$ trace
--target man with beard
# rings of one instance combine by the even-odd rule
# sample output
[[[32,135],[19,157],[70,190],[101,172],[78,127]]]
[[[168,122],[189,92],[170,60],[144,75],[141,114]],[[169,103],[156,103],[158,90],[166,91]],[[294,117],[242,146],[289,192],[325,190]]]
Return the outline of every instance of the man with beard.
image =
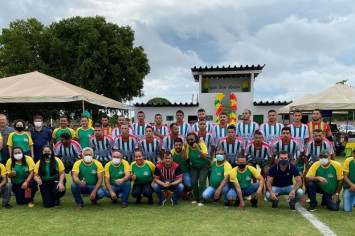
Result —
[[[145,113],[143,111],[139,111],[137,114],[138,122],[136,122],[132,124],[132,128],[134,132],[134,134],[137,138],[137,140],[139,140],[144,137],[145,133],[145,130],[147,126],[150,126],[150,124],[146,122],[145,121]]]
[[[110,135],[111,137],[112,132],[112,128],[110,124],[109,123],[109,118],[105,113],[101,118],[101,122],[102,126],[103,134]]]
[[[213,158],[215,149],[215,141],[212,133],[207,131],[206,129],[207,127],[207,123],[205,119],[200,119],[198,122],[198,131],[196,132],[201,141],[202,140],[203,140],[208,150],[208,157],[212,162]]]
[[[121,125],[127,125],[127,123],[126,119],[124,115],[119,115],[118,118],[118,126],[112,130],[112,133],[111,136],[113,140],[117,135],[121,134]],[[133,130],[130,126],[129,128],[129,134],[132,134],[133,136]]]
[[[243,139],[236,136],[236,128],[234,125],[230,125],[227,129],[227,137],[223,138],[220,139],[218,145],[217,144],[218,149],[223,149],[226,155],[226,160],[234,167],[236,166],[236,162],[238,157],[243,155],[244,153],[244,141]]]
[[[243,144],[246,146],[248,142],[252,141],[254,136],[255,131],[259,129],[259,125],[255,122],[250,119],[251,117],[251,111],[247,109],[245,109],[242,114],[242,117],[243,121],[239,122],[236,126],[236,132],[237,136],[243,139],[245,143]]]
[[[162,124],[163,121],[162,116],[161,114],[156,114],[155,117],[154,122],[156,123],[151,127],[153,127],[154,135],[160,139],[161,140],[169,133],[169,129],[168,126]]]
[[[94,135],[91,136],[89,140],[89,145],[94,151],[94,160],[98,160],[104,167],[110,160],[111,162],[113,141],[110,135],[104,134],[102,129],[101,128],[100,124],[95,124],[94,127]]]
[[[276,112],[275,110],[272,110],[268,111],[268,122],[262,123],[259,130],[263,135],[265,143],[266,141],[270,146],[272,142],[281,136],[281,131],[283,127],[283,126],[281,123],[277,122],[277,117]]]
[[[215,143],[217,144],[221,138],[223,138],[227,136],[227,129],[228,125],[227,120],[227,114],[223,112],[221,113],[220,114],[220,123],[215,126],[214,125],[213,132],[212,132],[215,139]]]
[[[181,138],[185,143],[185,138],[183,135],[179,134],[179,128],[177,124],[176,123],[172,123],[170,126],[170,132],[168,135],[164,136],[162,144],[162,151],[161,155],[162,157],[164,153],[169,151],[173,149],[174,147],[174,140],[177,138]]]
[[[327,150],[331,155],[331,159],[334,160],[335,156],[332,143],[328,140],[323,137],[323,131],[320,129],[315,129],[314,132],[313,139],[312,139],[307,143],[306,152],[306,156],[308,159],[309,166],[310,166],[317,161],[319,161],[319,156],[322,150]]]
[[[121,125],[121,134],[116,136],[113,142],[113,149],[121,151],[124,159],[131,163],[133,162],[134,155],[134,151],[136,146],[137,141],[137,137],[133,135],[129,134],[129,129],[128,125]]]
[[[191,132],[191,125],[186,122],[184,122],[184,112],[182,110],[178,110],[176,113],[176,123],[179,129],[179,134],[183,135],[184,137],[188,136],[186,135]]]
[[[307,124],[310,136],[310,138],[313,138],[315,129],[319,129],[322,130],[323,134],[323,136],[327,138],[329,141],[333,142],[333,140],[330,126],[326,123],[322,121],[321,122],[322,115],[320,110],[318,109],[314,109],[312,113],[312,121]]]
[[[152,162],[154,165],[158,162],[160,163],[161,162],[161,158],[159,156],[161,149],[161,142],[159,138],[153,136],[153,129],[151,126],[147,126],[145,132],[145,137],[144,137],[137,142],[136,149],[137,149],[141,150],[145,159]]]
[[[197,113],[198,121],[202,119],[205,120],[206,120],[206,114],[205,110],[201,108],[202,109],[199,109]],[[206,121],[206,129],[207,131],[212,133],[213,131],[213,126],[210,122]],[[193,125],[192,126],[192,132],[197,132],[199,129],[199,123],[197,122]]]

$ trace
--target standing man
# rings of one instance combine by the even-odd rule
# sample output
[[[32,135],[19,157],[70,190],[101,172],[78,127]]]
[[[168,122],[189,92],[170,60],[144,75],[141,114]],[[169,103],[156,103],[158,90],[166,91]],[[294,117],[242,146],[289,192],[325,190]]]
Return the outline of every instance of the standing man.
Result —
[[[184,112],[182,110],[178,110],[176,113],[176,123],[179,129],[179,134],[183,135],[186,139],[188,133],[192,132],[191,131],[191,125],[186,122],[184,122]]]
[[[321,206],[327,206],[328,209],[332,211],[338,211],[340,203],[339,199],[339,195],[341,191],[343,184],[343,169],[339,163],[330,159],[330,153],[326,150],[322,150],[319,157],[319,161],[315,162],[309,170],[306,177],[307,181],[308,181],[307,186],[308,196],[310,200],[310,207],[306,210],[313,211],[317,209],[316,192],[323,194],[322,199]]]
[[[213,131],[214,132],[212,132],[215,139],[215,143],[218,144],[219,140],[227,136],[227,129],[228,125],[227,120],[227,114],[225,112],[221,112],[219,118],[220,116],[220,123],[214,126]]]
[[[130,164],[133,160],[134,156],[134,152],[137,142],[137,137],[133,135],[129,134],[129,129],[128,125],[121,125],[121,135],[117,135],[113,141],[113,149],[122,151],[123,157],[123,158],[129,162]]]
[[[219,149],[223,149],[226,154],[226,160],[234,167],[236,166],[236,162],[238,157],[244,154],[244,141],[243,139],[236,136],[236,127],[233,125],[229,125],[227,129],[227,137],[223,138],[220,139],[218,144],[217,147]]]
[[[109,123],[109,118],[105,113],[103,116],[102,114],[101,121],[103,133],[104,134],[111,136],[112,132],[112,128],[110,124]]]
[[[344,172],[343,171],[344,176],[344,180],[343,187],[344,188],[343,195],[343,210],[346,212],[350,212],[352,211],[354,207],[355,195],[355,148],[353,151],[353,157],[350,157],[345,160],[343,168]]]
[[[104,166],[111,160],[111,156],[113,144],[113,141],[110,135],[104,134],[100,124],[95,124],[94,127],[94,135],[91,136],[89,140],[89,145],[94,151],[94,159],[97,160]]]
[[[163,121],[162,116],[161,114],[156,114],[155,117],[154,121],[155,123],[153,126],[154,135],[162,140],[164,137],[165,136],[169,134],[169,130],[168,126],[162,124]]]
[[[212,163],[215,149],[215,140],[212,133],[206,130],[207,126],[207,122],[202,117],[198,122],[198,131],[196,131],[197,134],[201,141],[202,140],[203,140],[207,148],[208,152],[208,157]]]
[[[112,133],[111,136],[113,140],[117,135],[121,134],[121,125],[128,125],[127,122],[127,121],[124,115],[119,115],[118,118],[118,126],[112,130]],[[129,129],[129,134],[130,134],[134,135],[132,134],[134,133],[132,128],[130,126]]]
[[[154,138],[153,129],[151,126],[147,126],[145,130],[145,137],[144,137],[137,142],[136,149],[140,149],[142,152],[145,159],[151,161],[154,165],[158,162],[160,163],[161,162],[161,158],[159,156],[161,149],[161,142],[159,138],[155,137]]]
[[[82,148],[89,147],[89,143],[90,135],[91,137],[94,133],[94,129],[91,127],[89,127],[89,120],[87,116],[82,116],[81,119],[81,124],[82,126],[77,129],[76,132],[76,140],[78,141]]]
[[[299,174],[297,167],[290,162],[291,158],[286,150],[282,150],[279,154],[279,159],[278,163],[272,165],[269,170],[267,180],[267,190],[266,197],[268,201],[272,202],[272,208],[278,208],[279,196],[284,195],[288,195],[289,207],[291,211],[295,211],[295,205],[300,199],[303,195],[302,185],[302,179]],[[296,181],[295,186],[293,183],[293,176]]]
[[[72,129],[68,127],[68,120],[67,116],[63,115],[61,116],[60,117],[60,121],[59,119],[60,127],[55,129],[54,130],[52,135],[53,139],[53,143],[55,144],[60,141],[60,135],[63,133],[68,133],[71,140],[75,138],[75,131]]]
[[[302,113],[300,110],[297,110],[293,111],[293,122],[287,126],[291,128],[291,136],[298,139],[304,146],[309,140],[309,135],[308,126],[302,123],[301,122],[302,117]]]
[[[209,123],[206,119],[206,115],[205,110],[201,108],[202,109],[199,109],[197,113],[198,121],[202,119],[205,120],[206,120],[206,126],[206,131],[213,133],[213,126],[210,122]],[[199,129],[198,125],[200,124],[197,121],[193,126],[192,124],[191,130],[192,128],[192,132],[197,132]]]
[[[315,129],[321,129],[323,133],[323,136],[327,138],[329,141],[333,142],[333,140],[330,126],[326,123],[322,121],[321,122],[322,115],[320,110],[318,109],[314,109],[312,113],[312,121],[307,124],[310,138],[313,138]]]
[[[284,126],[281,123],[277,122],[277,118],[276,111],[274,110],[269,110],[268,113],[268,122],[263,123],[260,127],[260,131],[263,135],[265,143],[266,141],[270,146],[272,142],[277,139],[281,136],[281,131]]]
[[[34,154],[34,162],[37,163],[42,155],[42,148],[46,145],[51,145],[53,144],[52,135],[51,131],[43,126],[43,118],[37,114],[34,118],[34,126],[35,127],[30,130],[32,141],[33,139],[34,146],[33,144]]]
[[[137,138],[137,140],[139,140],[144,137],[145,133],[145,130],[147,126],[151,126],[150,125],[149,123],[145,122],[145,113],[143,111],[139,111],[137,114],[137,116],[138,122],[136,122],[132,124],[132,127],[134,134]]]
[[[170,123],[170,133],[163,138],[162,147],[162,149],[161,147],[163,153],[161,155],[162,157],[164,152],[167,152],[173,149],[174,147],[174,140],[177,138],[181,138],[185,143],[185,138],[183,135],[179,134],[179,128],[176,123],[172,123],[171,125]]]
[[[1,150],[0,161],[2,164],[6,165],[6,163],[9,158],[8,147],[7,145],[9,134],[15,131],[14,128],[7,126],[7,119],[6,115],[2,114],[0,114],[0,133],[2,137],[2,140],[1,139],[0,142],[2,141],[3,144],[2,149],[0,149]]]
[[[319,157],[322,150],[327,150],[331,155],[331,159],[334,160],[335,156],[333,146],[331,142],[323,137],[323,131],[320,129],[315,129],[314,132],[313,139],[310,140],[307,144],[306,150],[306,154],[305,155],[308,161],[310,167],[314,163],[318,161],[319,161]]]
[[[54,149],[54,155],[59,158],[60,158],[63,163],[65,167],[65,173],[69,173],[72,169],[75,162],[81,158],[81,153],[82,149],[79,143],[74,140],[71,140],[70,137],[69,133],[65,132],[62,132],[60,136],[60,141],[55,144]]]
[[[242,114],[242,117],[243,121],[239,122],[236,126],[236,135],[244,140],[244,144],[246,147],[247,143],[248,143],[253,140],[254,135],[255,131],[259,129],[259,125],[255,122],[250,119],[251,117],[251,111],[247,109],[245,109]]]

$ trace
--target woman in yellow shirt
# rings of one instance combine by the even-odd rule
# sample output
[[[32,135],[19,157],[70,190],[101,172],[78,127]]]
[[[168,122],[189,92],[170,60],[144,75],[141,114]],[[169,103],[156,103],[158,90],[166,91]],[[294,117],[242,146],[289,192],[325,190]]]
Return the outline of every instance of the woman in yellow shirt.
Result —
[[[25,130],[25,123],[23,120],[19,119],[14,122],[14,127],[15,131],[9,134],[7,145],[8,145],[9,152],[9,156],[12,156],[12,147],[16,146],[20,146],[22,149],[24,154],[28,156],[34,157],[33,141],[32,140],[31,136]]]

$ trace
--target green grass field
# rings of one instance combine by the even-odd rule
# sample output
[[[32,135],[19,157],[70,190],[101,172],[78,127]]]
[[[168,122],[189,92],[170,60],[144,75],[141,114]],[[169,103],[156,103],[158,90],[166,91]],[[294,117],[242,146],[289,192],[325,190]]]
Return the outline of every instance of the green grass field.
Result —
[[[165,206],[148,206],[145,199],[142,205],[136,206],[131,198],[129,208],[122,209],[119,204],[113,205],[109,198],[100,199],[98,207],[91,206],[88,197],[84,197],[85,207],[80,211],[76,211],[74,199],[70,191],[71,178],[67,175],[67,193],[62,199],[62,205],[48,210],[42,206],[42,201],[39,191],[35,197],[35,208],[30,208],[16,205],[14,197],[11,198],[12,209],[0,208],[0,229],[1,235],[13,235],[17,234],[34,235],[46,235],[50,234],[61,235],[95,235],[99,234],[114,235],[222,235],[233,235],[237,234],[252,235],[320,235],[322,234],[306,219],[298,212],[289,212],[286,200],[282,199],[277,210],[271,209],[271,203],[259,199],[258,209],[251,208],[248,200],[245,211],[241,212],[235,207],[224,208],[223,201],[216,203],[209,201],[202,207],[180,200],[178,206],[171,206],[169,198]],[[319,206],[317,211],[313,212],[315,216],[329,227],[336,235],[354,235],[355,229],[354,219],[355,212],[346,213],[341,210],[337,212],[331,212]],[[304,207],[308,207],[309,203],[300,203]],[[154,200],[156,204],[158,199],[154,193]],[[339,158],[338,161],[343,162],[345,158]]]

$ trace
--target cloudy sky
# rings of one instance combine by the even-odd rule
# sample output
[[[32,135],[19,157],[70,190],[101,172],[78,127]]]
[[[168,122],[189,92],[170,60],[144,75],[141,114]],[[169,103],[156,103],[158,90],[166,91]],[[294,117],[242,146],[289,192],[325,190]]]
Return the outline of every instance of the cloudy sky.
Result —
[[[105,16],[108,21],[121,25],[130,25],[136,32],[135,44],[145,47],[151,67],[151,72],[146,78],[144,84],[145,97],[137,98],[132,102],[146,102],[151,98],[158,96],[166,97],[173,102],[191,102],[191,95],[198,92],[198,84],[194,82],[190,68],[196,66],[208,66],[266,64],[262,74],[255,79],[255,101],[265,101],[294,100],[308,93],[315,93],[332,86],[338,81],[348,78],[348,84],[355,87],[355,5],[353,0],[301,0],[297,1],[273,0],[225,0],[206,0],[200,1],[186,0],[86,0],[1,0],[0,15],[0,28],[8,27],[9,23],[16,19],[36,18],[46,25],[72,16]]]

